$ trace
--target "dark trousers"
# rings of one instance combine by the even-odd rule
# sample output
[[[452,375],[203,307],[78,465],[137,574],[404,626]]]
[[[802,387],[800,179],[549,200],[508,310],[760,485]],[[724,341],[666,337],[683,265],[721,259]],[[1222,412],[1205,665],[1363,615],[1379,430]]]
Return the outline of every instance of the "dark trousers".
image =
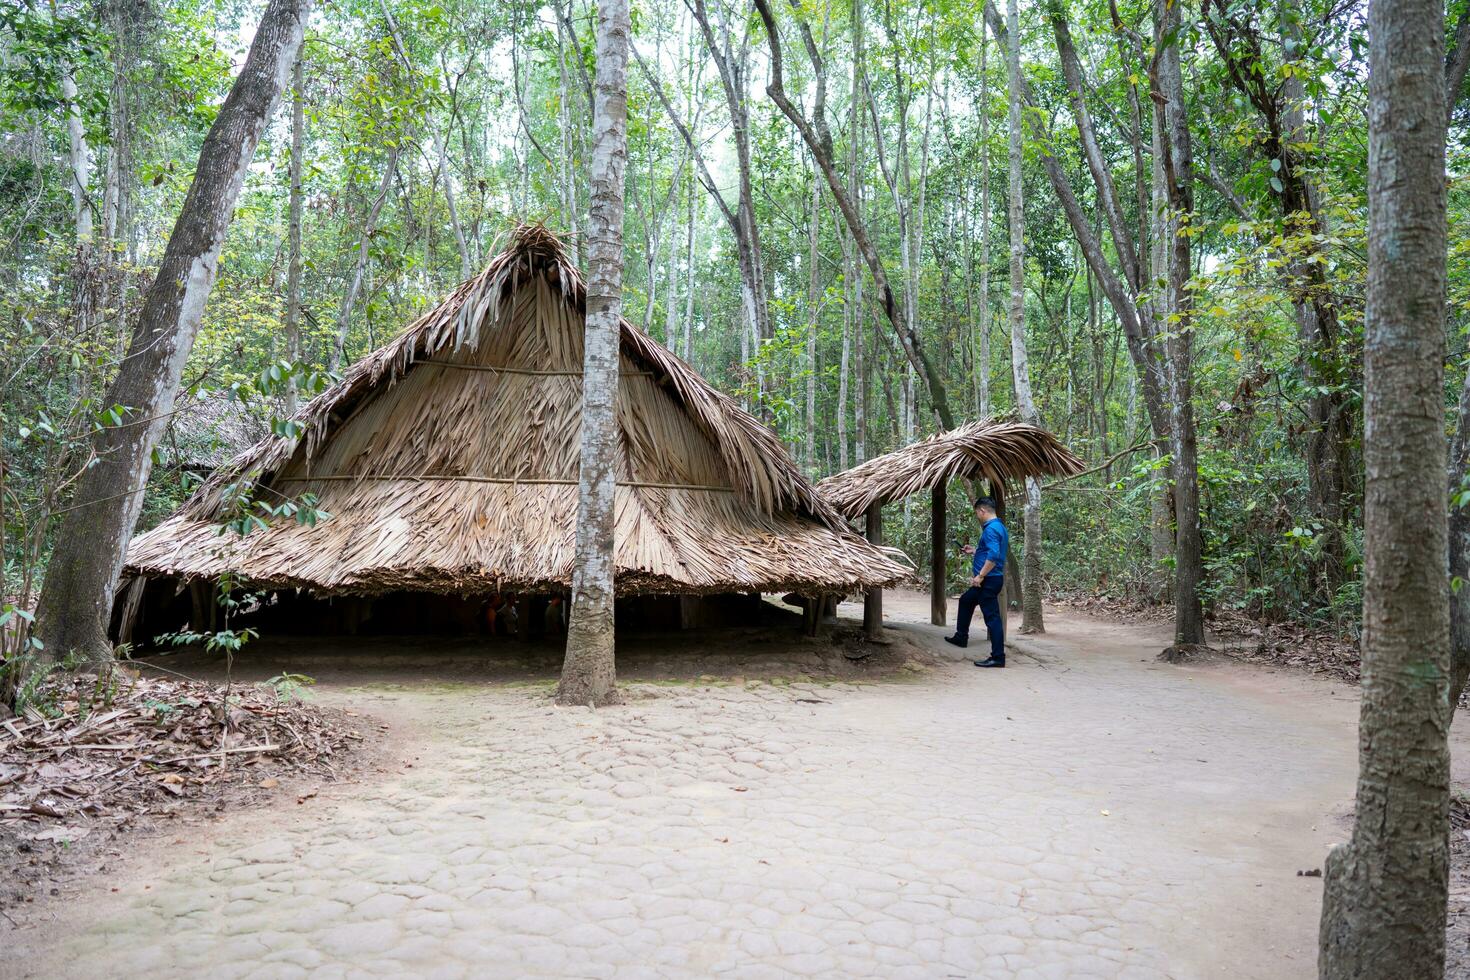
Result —
[[[990,575],[985,578],[981,586],[968,588],[959,598],[956,637],[961,640],[967,640],[970,626],[976,606],[978,605],[988,632],[991,646],[991,657],[1001,661],[1005,660],[1004,639],[1004,625],[999,602],[999,597],[1003,590],[1003,575]]]

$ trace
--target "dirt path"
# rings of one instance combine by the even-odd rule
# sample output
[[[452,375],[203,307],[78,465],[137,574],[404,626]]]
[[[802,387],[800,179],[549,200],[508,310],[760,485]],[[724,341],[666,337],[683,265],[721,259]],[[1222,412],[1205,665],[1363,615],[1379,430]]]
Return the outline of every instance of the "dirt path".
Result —
[[[1353,784],[1355,692],[1328,682],[1228,664],[1178,668],[1152,661],[1165,636],[1053,611],[1048,637],[1023,643],[1006,671],[980,671],[960,663],[882,683],[772,684],[765,679],[698,687],[633,684],[631,704],[594,713],[550,708],[544,685],[438,683],[418,669],[360,686],[324,682],[319,698],[389,718],[400,741],[382,778],[324,788],[315,799],[233,815],[214,829],[138,853],[121,873],[11,936],[21,955],[7,954],[0,970],[18,976],[262,977],[371,975],[456,976],[950,976],[1311,977],[1321,880],[1304,876],[1340,838]],[[927,619],[927,598],[889,596],[894,619]],[[940,653],[937,628],[897,626]]]

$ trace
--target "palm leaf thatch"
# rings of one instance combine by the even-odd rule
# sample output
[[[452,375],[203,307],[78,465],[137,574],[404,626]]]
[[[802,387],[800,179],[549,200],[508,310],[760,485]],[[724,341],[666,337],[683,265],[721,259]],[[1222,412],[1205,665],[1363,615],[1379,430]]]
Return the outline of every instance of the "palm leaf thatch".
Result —
[[[130,574],[191,579],[230,573],[259,587],[299,587],[326,594],[372,595],[401,589],[470,595],[499,591],[560,592],[571,584],[577,506],[585,286],[556,237],[541,226],[521,226],[491,265],[297,412],[298,436],[266,438],[214,474],[168,521],[133,540],[126,562]],[[622,445],[617,475],[615,562],[619,594],[801,590],[838,593],[890,583],[907,574],[899,556],[873,547],[852,533],[797,469],[776,436],[669,351],[624,320],[617,413]],[[313,527],[280,520],[243,538],[218,533],[235,488],[245,483],[262,500],[313,492],[332,518]]]
[[[844,516],[855,520],[875,504],[882,505],[957,479],[983,479],[997,484],[1032,477],[1075,475],[1083,471],[1083,463],[1051,433],[1031,423],[992,418],[969,423],[868,461],[822,481],[817,487],[826,500]]]

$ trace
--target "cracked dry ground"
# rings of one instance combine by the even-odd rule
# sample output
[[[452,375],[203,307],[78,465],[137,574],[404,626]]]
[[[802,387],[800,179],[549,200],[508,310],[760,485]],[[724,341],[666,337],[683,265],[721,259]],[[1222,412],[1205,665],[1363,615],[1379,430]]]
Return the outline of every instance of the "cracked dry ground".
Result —
[[[551,708],[546,685],[435,681],[419,671],[324,678],[319,698],[393,721],[392,765],[356,783],[329,785],[310,801],[244,812],[140,850],[123,868],[11,937],[20,947],[0,969],[33,976],[273,977],[310,976],[1058,976],[1311,976],[1321,880],[1303,876],[1343,834],[1353,781],[1355,698],[1345,687],[1234,664],[1173,668],[1152,662],[1160,638],[1143,630],[1056,613],[1048,637],[1025,644],[1004,673],[951,664],[877,683],[629,684],[630,704],[595,712]],[[900,626],[935,650],[938,630]]]

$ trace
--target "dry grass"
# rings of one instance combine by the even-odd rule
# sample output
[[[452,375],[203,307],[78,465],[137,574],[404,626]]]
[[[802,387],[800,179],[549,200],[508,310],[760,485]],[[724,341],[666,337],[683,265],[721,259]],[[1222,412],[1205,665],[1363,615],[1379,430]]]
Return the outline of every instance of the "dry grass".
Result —
[[[133,541],[126,570],[137,576],[214,577],[229,570],[258,585],[363,595],[408,588],[456,594],[565,590],[571,582],[577,490],[585,286],[554,235],[539,226],[522,226],[485,271],[467,282],[395,340],[355,364],[342,381],[300,409],[301,437],[264,439],[213,476],[170,520]],[[682,361],[624,320],[617,415],[623,438],[617,489],[615,553],[619,594],[797,590],[842,592],[894,582],[908,572],[894,553],[877,550],[855,535],[798,470],[775,435]],[[333,518],[313,528],[282,521],[240,540],[219,536],[217,527],[229,485],[251,481],[260,497],[314,493]]]
[[[967,424],[868,461],[820,482],[819,489],[828,502],[844,516],[856,520],[874,504],[885,504],[957,479],[982,479],[992,483],[1014,482],[1030,477],[1075,475],[1083,470],[1083,463],[1052,434],[1033,424],[1006,419],[986,419]]]

